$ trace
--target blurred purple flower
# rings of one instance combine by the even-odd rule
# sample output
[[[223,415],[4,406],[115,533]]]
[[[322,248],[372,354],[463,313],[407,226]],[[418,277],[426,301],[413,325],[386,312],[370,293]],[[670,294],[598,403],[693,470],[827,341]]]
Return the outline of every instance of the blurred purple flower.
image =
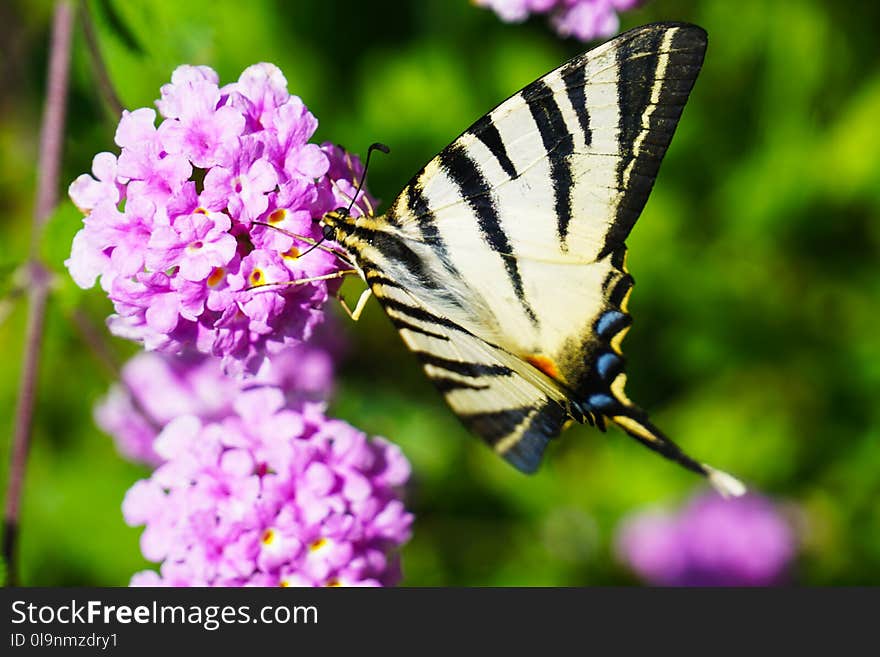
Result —
[[[409,464],[398,448],[380,439],[371,439],[342,421],[325,418],[322,405],[310,401],[290,406],[279,388],[261,386],[241,392],[235,399],[234,412],[218,422],[205,422],[193,415],[180,416],[168,423],[155,442],[156,452],[163,462],[149,479],[139,481],[128,491],[122,509],[129,525],[145,525],[140,544],[145,557],[161,564],[160,571],[137,573],[131,585],[204,586],[369,586],[392,585],[400,579],[398,548],[409,539],[412,516],[405,509],[398,493],[409,477]]]
[[[160,431],[176,417],[193,415],[206,423],[218,421],[234,414],[234,401],[243,391],[262,386],[272,386],[283,390],[287,401],[292,404],[306,400],[324,400],[330,397],[336,363],[345,347],[334,331],[322,326],[311,341],[282,350],[268,359],[254,377],[244,382],[224,375],[219,360],[193,351],[177,356],[154,352],[141,352],[126,363],[121,372],[121,379],[95,407],[95,420],[99,427],[113,438],[120,453],[131,460],[154,466],[161,464],[163,459],[155,450],[153,444]]]
[[[643,0],[473,0],[479,6],[489,8],[495,11],[501,19],[507,22],[521,22],[527,19],[530,14],[548,14],[550,22],[559,35],[565,37],[574,37],[582,41],[589,41],[597,38],[611,36],[619,30],[618,12],[630,10],[641,4]]]
[[[649,511],[638,514],[624,521],[617,531],[616,548],[619,558],[641,578],[650,584],[672,586],[768,586],[784,583],[797,548],[795,533],[771,501],[755,494],[726,500],[715,494],[706,494],[693,500],[677,514]]]
[[[339,281],[319,281],[291,286],[294,280],[322,276],[339,270],[342,263],[331,254],[317,250],[300,259],[309,242],[322,236],[317,222],[325,213],[348,202],[362,168],[360,162],[338,147],[308,143],[318,123],[300,99],[289,94],[283,74],[272,64],[258,64],[245,70],[237,82],[220,88],[216,72],[207,67],[181,66],[175,72],[156,103],[163,121],[156,127],[156,110],[145,108],[124,112],[115,135],[121,154],[99,153],[93,161],[93,177],[85,173],[72,183],[68,194],[85,215],[83,228],[75,236],[67,266],[76,283],[87,289],[98,279],[115,306],[107,325],[116,334],[140,342],[148,349],[178,354],[192,349],[222,358],[225,372],[252,374],[261,368],[268,355],[307,340],[324,318],[323,305]],[[358,201],[371,202],[365,194]]]

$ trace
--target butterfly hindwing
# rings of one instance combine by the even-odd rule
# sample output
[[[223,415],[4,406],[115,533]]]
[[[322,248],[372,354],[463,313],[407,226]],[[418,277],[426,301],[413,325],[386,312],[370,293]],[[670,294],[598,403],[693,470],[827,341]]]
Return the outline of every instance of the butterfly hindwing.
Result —
[[[548,440],[560,433],[564,425],[572,416],[583,419],[581,410],[572,404],[554,381],[507,352],[478,338],[462,327],[422,307],[418,301],[397,284],[370,272],[367,277],[374,292],[407,345],[418,357],[426,374],[467,428],[479,436],[497,452],[522,471],[531,472],[536,469]]]

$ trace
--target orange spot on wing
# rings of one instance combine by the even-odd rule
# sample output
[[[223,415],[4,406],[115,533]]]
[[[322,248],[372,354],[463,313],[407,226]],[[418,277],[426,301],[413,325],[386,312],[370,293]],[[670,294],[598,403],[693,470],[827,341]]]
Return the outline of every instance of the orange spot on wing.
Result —
[[[559,369],[554,361],[548,357],[540,355],[533,355],[525,358],[526,362],[527,362],[553,379],[560,379],[560,374]]]

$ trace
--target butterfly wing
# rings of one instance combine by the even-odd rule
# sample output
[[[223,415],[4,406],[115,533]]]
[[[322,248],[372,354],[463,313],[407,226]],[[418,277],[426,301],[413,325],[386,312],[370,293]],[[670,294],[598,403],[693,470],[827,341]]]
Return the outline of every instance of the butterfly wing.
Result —
[[[486,342],[459,325],[432,312],[398,283],[368,274],[372,289],[405,342],[421,361],[425,372],[466,427],[482,438],[495,451],[523,472],[533,472],[538,466],[548,441],[560,433],[564,424],[574,418],[585,421],[583,410],[565,394],[551,378],[501,348]]]
[[[551,358],[570,371],[578,365],[563,362],[566,342],[592,333],[603,311],[625,309],[624,301],[632,280],[623,269],[624,241],[643,208],[687,97],[701,66],[706,45],[705,31],[693,25],[658,24],[635,29],[569,62],[524,88],[471,126],[412,179],[385,216],[392,230],[408,244],[425,243],[436,261],[428,264],[429,274],[467,282],[463,294],[472,302],[461,311],[450,309],[452,319],[489,341],[522,355],[536,354]]]
[[[645,414],[626,399],[620,340],[631,322],[625,304],[633,281],[624,267],[625,240],[645,203],[704,57],[707,34],[694,25],[666,23],[640,27],[572,60],[521,90],[475,123],[412,178],[384,217],[361,219],[343,243],[355,254],[383,307],[395,319],[394,303],[410,303],[428,315],[420,328],[442,334],[448,359],[492,364],[499,351],[514,361],[516,377],[500,377],[491,388],[496,410],[530,407],[535,425],[509,422],[503,444],[527,443],[516,449],[527,456],[514,464],[524,470],[534,470],[548,438],[558,434],[566,420],[609,417],[642,442],[698,472],[711,473],[687,457],[649,422]],[[494,444],[499,425],[467,421],[467,405],[455,401],[479,392],[451,396],[437,385],[468,426]],[[441,340],[397,326],[411,348],[437,347]],[[530,402],[501,387],[533,382],[525,371],[542,376]],[[404,288],[407,299],[391,301],[381,280]],[[436,371],[425,365],[426,372],[437,382]]]

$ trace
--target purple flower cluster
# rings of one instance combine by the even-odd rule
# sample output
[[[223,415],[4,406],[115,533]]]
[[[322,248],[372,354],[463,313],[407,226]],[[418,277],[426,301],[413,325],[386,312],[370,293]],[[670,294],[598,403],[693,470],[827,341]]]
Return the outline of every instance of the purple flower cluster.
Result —
[[[294,285],[297,280],[328,275],[340,270],[340,260],[330,253],[315,249],[306,257],[299,256],[321,233],[316,220],[337,206],[348,205],[362,170],[360,162],[336,146],[308,143],[318,123],[299,98],[289,94],[285,78],[276,66],[260,63],[245,70],[238,81],[220,88],[217,73],[205,66],[179,66],[155,103],[163,120],[156,126],[156,111],[146,108],[124,112],[115,135],[121,154],[100,153],[93,159],[93,176],[84,173],[70,185],[69,196],[86,215],[83,228],[75,236],[67,266],[77,285],[90,288],[98,278],[116,310],[107,323],[114,334],[141,342],[149,350],[179,353],[192,349],[221,358],[226,371],[255,373],[269,356],[307,339],[323,318],[322,306],[337,283],[325,280]]]
[[[291,403],[307,399],[326,399],[330,395],[334,370],[334,353],[326,348],[327,338],[316,343],[312,341],[291,347],[277,354],[245,385],[223,374],[219,360],[196,352],[176,356],[155,352],[140,352],[122,368],[120,383],[115,384],[95,408],[95,420],[98,426],[113,438],[120,453],[131,460],[155,466],[162,462],[153,445],[158,433],[174,418],[185,415],[193,415],[206,422],[218,421],[234,413],[233,401],[242,388],[260,385],[272,385],[280,388]],[[319,339],[328,334],[321,328]]]
[[[360,162],[335,145],[309,143],[318,123],[299,98],[289,95],[283,74],[271,64],[248,67],[236,82],[220,88],[216,72],[206,67],[178,67],[156,104],[162,119],[157,127],[155,110],[144,108],[124,113],[115,134],[120,154],[100,153],[93,160],[93,175],[82,175],[70,185],[70,197],[86,215],[66,264],[76,283],[87,289],[98,280],[115,307],[108,324],[113,333],[141,342],[146,349],[123,368],[121,380],[95,409],[97,423],[114,437],[122,454],[155,467],[150,478],[137,482],[126,494],[122,512],[129,525],[145,525],[141,540],[142,553],[161,568],[136,574],[131,584],[185,586],[389,585],[400,579],[397,550],[409,537],[412,518],[399,498],[410,466],[398,448],[324,415],[339,344],[323,325],[323,305],[339,281],[333,277],[345,264],[325,249],[302,253],[323,236],[317,220],[330,210],[350,203],[363,170]],[[372,200],[362,191],[356,200],[369,206]]]
[[[530,14],[548,14],[552,25],[559,35],[566,37],[574,37],[582,41],[587,41],[615,34],[619,28],[618,12],[630,10],[641,4],[642,0],[475,0],[476,5],[492,9],[506,22],[521,22],[527,19]]]
[[[202,586],[282,586],[391,585],[401,577],[395,550],[409,538],[412,518],[399,498],[399,489],[409,477],[409,464],[398,448],[379,438],[371,440],[348,424],[325,417],[321,403],[307,402],[291,405],[278,387],[259,386],[241,391],[233,402],[233,413],[216,422],[205,421],[193,415],[180,415],[167,424],[154,442],[161,463],[149,479],[138,481],[128,492],[122,507],[125,518],[130,525],[146,525],[140,541],[145,557],[161,564],[160,571],[144,571],[133,576],[132,585]]]
[[[794,532],[775,506],[766,498],[750,495],[725,500],[713,493],[696,498],[676,515],[651,511],[636,515],[623,523],[617,533],[617,551],[620,558],[641,578],[651,584],[669,586],[767,586],[784,583],[798,544]]]

